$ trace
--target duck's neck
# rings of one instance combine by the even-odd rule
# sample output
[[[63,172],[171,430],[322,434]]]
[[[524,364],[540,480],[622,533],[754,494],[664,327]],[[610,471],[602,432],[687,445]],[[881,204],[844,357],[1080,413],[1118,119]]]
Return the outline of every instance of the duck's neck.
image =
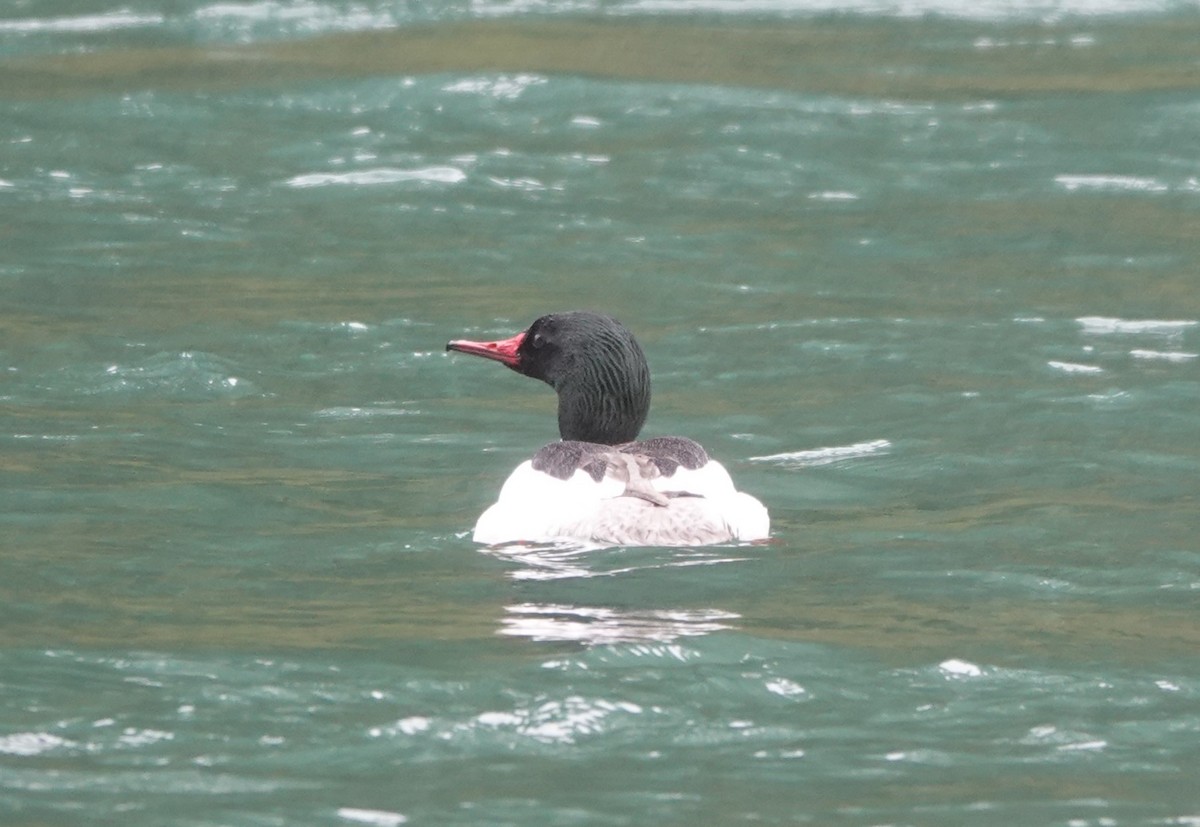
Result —
[[[610,445],[622,444],[636,439],[646,419],[650,404],[650,380],[648,367],[639,349],[636,353],[619,354],[622,358],[597,359],[580,365],[572,374],[555,385],[558,398],[558,424],[561,438]]]

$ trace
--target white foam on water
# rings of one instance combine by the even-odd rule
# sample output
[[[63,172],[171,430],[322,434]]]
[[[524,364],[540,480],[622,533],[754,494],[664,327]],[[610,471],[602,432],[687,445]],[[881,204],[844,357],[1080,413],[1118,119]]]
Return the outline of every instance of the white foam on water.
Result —
[[[1103,373],[1104,369],[1099,366],[1053,360],[1046,363],[1049,367],[1066,373],[1079,374],[1086,374],[1093,375]]]
[[[754,462],[774,463],[792,467],[811,467],[864,458],[885,453],[892,447],[892,443],[884,439],[879,439],[842,446],[836,446],[794,451],[748,458]]]
[[[1133,320],[1111,317],[1088,316],[1076,318],[1076,322],[1082,326],[1084,333],[1096,335],[1121,334],[1141,334],[1174,335],[1198,324],[1197,320],[1155,320],[1151,319]]]
[[[365,186],[412,182],[454,184],[465,180],[467,176],[463,170],[449,166],[433,166],[416,169],[381,168],[342,173],[314,173],[296,176],[286,182],[289,187],[306,188],[336,185],[356,185]]]

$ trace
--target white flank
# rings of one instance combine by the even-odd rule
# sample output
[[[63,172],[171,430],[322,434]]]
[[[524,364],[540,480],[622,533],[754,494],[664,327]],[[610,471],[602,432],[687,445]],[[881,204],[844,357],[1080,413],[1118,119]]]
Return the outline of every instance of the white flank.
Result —
[[[579,469],[565,481],[533,469],[531,460],[523,462],[504,483],[497,501],[480,516],[472,536],[475,542],[490,545],[514,543],[543,544],[565,540],[599,545],[700,545],[720,542],[761,540],[769,537],[769,518],[766,508],[754,497],[736,491],[726,469],[712,460],[700,470],[678,469],[674,476],[653,478],[652,484],[660,491],[694,495],[673,497],[665,507],[625,494],[625,484],[608,475],[598,482]]]

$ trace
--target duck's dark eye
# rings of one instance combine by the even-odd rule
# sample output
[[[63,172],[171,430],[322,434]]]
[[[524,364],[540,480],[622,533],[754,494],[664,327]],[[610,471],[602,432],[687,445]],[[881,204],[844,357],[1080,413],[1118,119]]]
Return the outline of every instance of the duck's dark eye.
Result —
[[[535,349],[541,348],[545,344],[545,340],[541,333],[535,333],[531,341],[531,346]]]

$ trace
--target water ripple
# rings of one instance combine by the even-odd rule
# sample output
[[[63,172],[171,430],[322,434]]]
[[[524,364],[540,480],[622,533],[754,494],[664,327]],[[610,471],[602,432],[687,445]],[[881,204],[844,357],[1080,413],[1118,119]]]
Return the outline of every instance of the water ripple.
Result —
[[[1087,316],[1077,318],[1076,322],[1082,326],[1083,333],[1091,335],[1124,334],[1143,334],[1159,336],[1175,336],[1200,323],[1195,320],[1126,319],[1111,317]]]
[[[345,820],[365,824],[374,825],[374,827],[395,827],[408,821],[407,817],[397,812],[356,808],[344,807],[337,810],[337,815]]]
[[[1185,362],[1200,357],[1200,354],[1188,352],[1176,351],[1160,351],[1144,349],[1134,349],[1130,351],[1130,356],[1135,359],[1155,361],[1164,361],[1176,363]]]
[[[1048,366],[1061,372],[1070,374],[1093,375],[1100,374],[1105,372],[1103,368],[1098,366],[1079,363],[1052,360],[1047,362]]]
[[[453,93],[477,94],[505,100],[515,100],[531,87],[543,85],[548,82],[545,77],[529,74],[520,74],[512,76],[480,77],[463,79],[444,86],[443,91]]]
[[[185,398],[221,393],[241,396],[257,394],[257,390],[251,383],[239,377],[226,361],[215,355],[198,351],[185,351],[176,353],[159,353],[139,361],[127,364],[111,364],[104,369],[103,378],[92,389],[92,393],[154,393]]]
[[[10,32],[17,33],[71,33],[94,32],[127,28],[136,28],[159,25],[165,21],[165,16],[157,14],[140,14],[124,11],[106,14],[63,17],[27,18],[8,20],[0,20],[0,33]]]
[[[847,445],[794,451],[762,456],[750,457],[749,461],[777,464],[792,468],[814,467],[856,460],[888,453],[893,446],[889,440],[880,439]]]
[[[1057,175],[1054,181],[1069,191],[1084,190],[1103,191],[1166,192],[1171,188],[1156,178],[1122,175]]]
[[[438,184],[456,184],[466,179],[466,173],[457,167],[445,166],[432,166],[416,169],[381,168],[341,173],[315,173],[296,176],[284,182],[289,186],[297,188],[308,188],[335,185],[356,185],[365,186],[412,182]]]
[[[623,547],[601,547],[565,542],[548,546],[529,546],[517,544],[482,550],[485,554],[523,566],[510,574],[513,580],[546,581],[577,578],[581,579],[611,577],[655,570],[717,565],[746,561],[753,558],[729,555],[727,547],[627,549]],[[630,563],[626,551],[635,554],[634,562]]]
[[[0,754],[4,754],[24,757],[37,755],[60,748],[77,746],[74,742],[46,732],[21,732],[0,737]]]
[[[699,636],[733,628],[728,622],[740,618],[738,614],[717,609],[644,610],[640,611],[619,610],[605,607],[587,607],[570,605],[527,603],[505,607],[507,615],[501,619],[500,635],[525,637],[538,641],[571,641],[592,644],[629,643],[650,641],[664,643],[683,637]]]

